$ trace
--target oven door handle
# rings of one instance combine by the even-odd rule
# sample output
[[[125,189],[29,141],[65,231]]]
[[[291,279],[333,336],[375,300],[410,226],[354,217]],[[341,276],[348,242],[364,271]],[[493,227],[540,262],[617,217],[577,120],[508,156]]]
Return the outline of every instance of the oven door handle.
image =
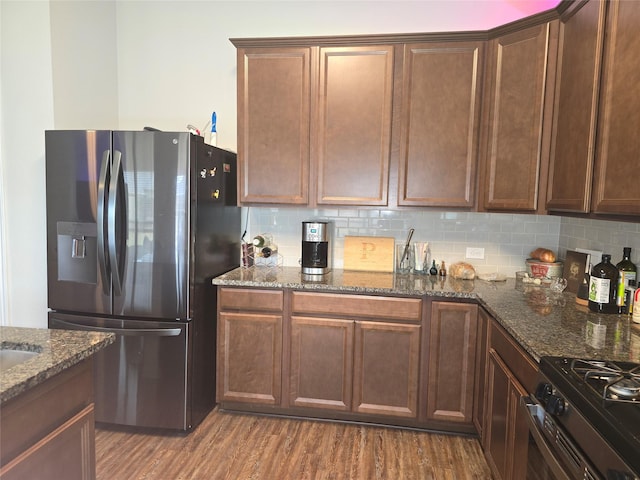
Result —
[[[538,421],[538,412],[544,409],[528,396],[524,396],[520,398],[520,403],[526,411],[526,417],[530,432],[537,446],[547,465],[555,477],[560,478],[566,478],[569,476],[566,469],[562,465],[556,457],[544,436]]]

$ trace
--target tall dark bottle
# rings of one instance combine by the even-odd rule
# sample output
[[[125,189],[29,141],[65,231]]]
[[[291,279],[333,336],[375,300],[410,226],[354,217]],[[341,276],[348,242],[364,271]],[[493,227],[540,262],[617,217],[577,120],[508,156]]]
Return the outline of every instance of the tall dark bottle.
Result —
[[[588,305],[590,310],[594,312],[601,313],[614,314],[618,313],[618,307],[616,299],[619,275],[618,269],[611,262],[611,254],[602,254],[602,261],[594,266],[591,271],[589,290],[589,298]]]
[[[637,269],[635,264],[630,259],[631,251],[631,247],[623,247],[623,259],[616,266],[619,272],[619,278],[617,292],[617,302],[619,313],[628,313],[628,309],[630,301],[627,294],[630,282],[636,280]]]

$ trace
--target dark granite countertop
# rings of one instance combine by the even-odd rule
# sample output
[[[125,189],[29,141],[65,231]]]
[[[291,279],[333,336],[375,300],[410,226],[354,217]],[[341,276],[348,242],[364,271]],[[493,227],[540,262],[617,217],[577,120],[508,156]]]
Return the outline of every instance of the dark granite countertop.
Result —
[[[470,299],[478,301],[522,346],[536,360],[546,355],[615,360],[626,360],[640,363],[640,327],[632,323],[627,315],[607,315],[592,313],[585,307],[575,304],[575,295],[569,292],[555,293],[546,287],[527,284],[517,286],[514,278],[499,282],[479,280],[457,280],[450,277],[441,277],[335,270],[317,280],[312,277],[303,278],[298,267],[252,267],[248,268],[238,268],[212,280],[215,285],[238,286],[269,288],[288,288],[297,290],[373,294],[420,296],[454,299]]]
[[[0,373],[0,405],[12,398],[41,383],[47,379],[85,359],[115,341],[115,335],[110,333],[13,327],[0,327],[0,348],[38,352],[35,356]]]

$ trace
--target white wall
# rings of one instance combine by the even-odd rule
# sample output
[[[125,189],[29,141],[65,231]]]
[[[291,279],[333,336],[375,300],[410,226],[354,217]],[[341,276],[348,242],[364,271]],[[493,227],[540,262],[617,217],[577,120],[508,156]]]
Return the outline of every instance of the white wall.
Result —
[[[50,3],[51,43],[51,54],[54,112],[54,129],[112,129],[118,127],[118,101],[117,86],[118,70],[116,50],[116,4],[109,0],[75,1],[58,1]]]
[[[24,2],[2,0],[0,4],[2,25],[0,46],[1,70],[1,120],[2,203],[3,223],[6,250],[3,271],[8,324],[27,326],[46,326],[46,270],[44,190],[44,130],[53,126],[52,82],[49,13],[49,2]]]
[[[164,130],[184,129],[187,124],[204,127],[215,109],[218,116],[218,146],[236,150],[236,51],[228,38],[283,36],[299,36],[395,33],[441,31],[486,30],[556,5],[558,0],[518,1],[504,0],[349,1],[117,1],[119,92],[120,128],[139,128],[150,124]]]

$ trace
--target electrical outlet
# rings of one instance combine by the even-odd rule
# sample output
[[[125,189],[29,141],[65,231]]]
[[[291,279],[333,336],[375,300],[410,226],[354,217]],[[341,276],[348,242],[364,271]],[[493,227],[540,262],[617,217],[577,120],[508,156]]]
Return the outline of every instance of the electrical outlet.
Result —
[[[484,259],[484,248],[476,247],[467,247],[466,250],[466,258],[469,259]]]

